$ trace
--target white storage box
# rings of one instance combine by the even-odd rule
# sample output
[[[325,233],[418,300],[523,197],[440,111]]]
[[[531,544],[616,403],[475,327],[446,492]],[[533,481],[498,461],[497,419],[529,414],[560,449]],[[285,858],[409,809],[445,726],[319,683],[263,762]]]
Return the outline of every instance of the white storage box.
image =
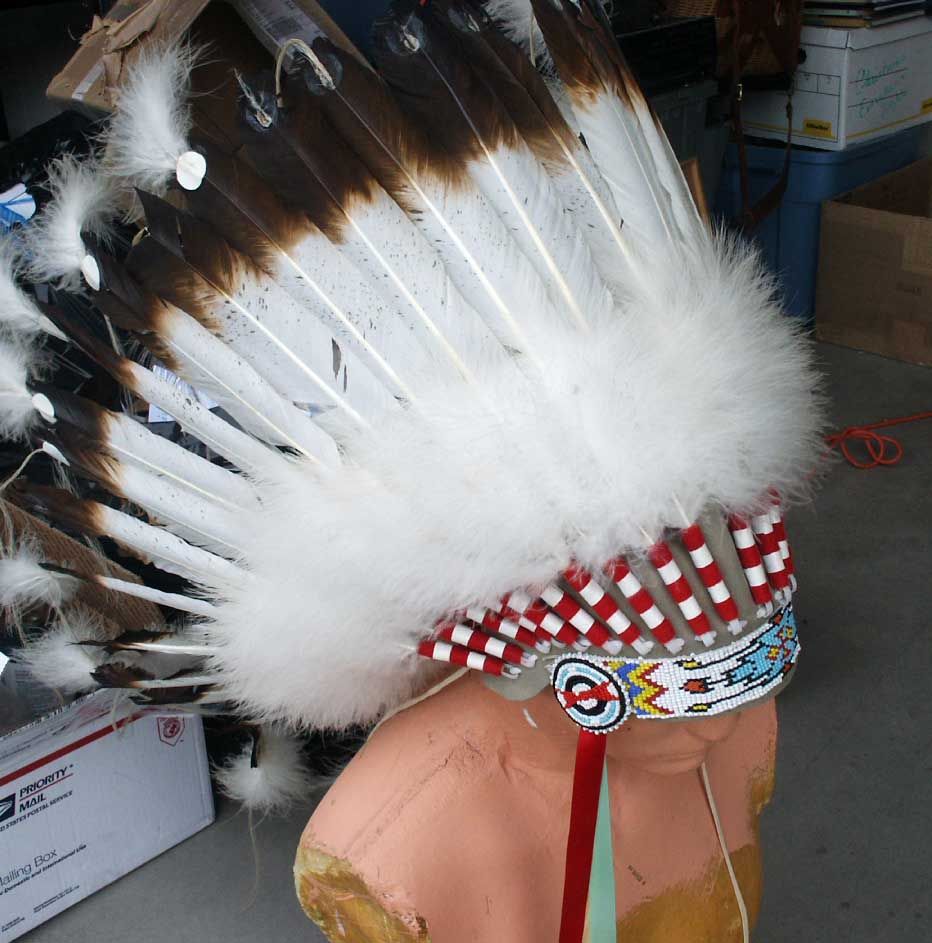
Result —
[[[214,816],[201,718],[176,712],[144,712],[125,702],[116,710],[117,692],[99,691],[0,737],[0,943],[9,942],[210,824]]]
[[[932,119],[932,17],[923,17],[876,27],[850,30],[818,27],[803,27],[801,44],[806,58],[797,71],[793,99],[793,142],[822,149],[838,150]],[[742,102],[742,118],[746,133],[786,141],[786,92],[748,92]]]

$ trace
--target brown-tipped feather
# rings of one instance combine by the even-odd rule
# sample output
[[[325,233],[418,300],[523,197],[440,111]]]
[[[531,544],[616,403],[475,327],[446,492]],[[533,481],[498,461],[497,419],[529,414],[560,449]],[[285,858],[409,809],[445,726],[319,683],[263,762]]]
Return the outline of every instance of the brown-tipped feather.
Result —
[[[43,394],[51,403],[54,408],[55,424],[62,422],[78,431],[103,447],[107,436],[107,416],[109,411],[93,401],[46,384],[35,384],[34,392]]]
[[[561,148],[556,140],[571,151],[581,146],[578,138],[567,124],[543,78],[527,55],[488,20],[483,11],[474,4],[461,3],[456,0],[444,0],[439,5],[441,9],[454,10],[461,7],[473,16],[479,30],[463,29],[460,38],[467,45],[470,56],[499,95],[521,132],[540,159],[545,160]],[[537,112],[529,106],[528,98]]]
[[[254,170],[242,161],[229,157],[205,140],[195,138],[196,146],[207,160],[207,173],[201,186],[185,194],[186,204],[195,217],[209,224],[237,250],[252,259],[267,271],[272,271],[276,260],[276,248],[287,251],[315,228],[303,213],[286,207]]]
[[[598,50],[600,59],[606,68],[613,69],[617,78],[619,91],[631,105],[642,105],[648,109],[659,125],[659,121],[633,74],[621,49],[615,39],[609,22],[602,9],[582,0],[577,13],[580,25],[591,39],[593,48]]]
[[[75,318],[69,316],[61,309],[56,306],[42,305],[42,310],[68,337],[71,342],[75,344],[91,359],[121,385],[135,393],[131,362],[118,354],[111,347],[95,336]]]
[[[285,106],[276,112],[274,123],[267,129],[259,128],[252,120],[243,123],[243,156],[288,205],[300,208],[318,228],[337,244],[348,222],[344,210],[369,201],[375,191],[381,188],[369,169],[347,144],[325,116],[319,98],[307,90],[299,76],[285,84]]]
[[[662,183],[679,208],[680,217],[689,232],[693,225],[700,222],[692,197],[658,116],[638,84],[616,40],[604,11],[600,5],[589,0],[582,0],[578,4],[559,0],[570,23],[574,23],[581,48],[591,59],[604,85],[612,91],[634,117]]]
[[[102,506],[95,502],[78,498],[65,490],[31,483],[25,479],[21,479],[16,482],[13,493],[16,503],[32,513],[48,521],[73,536],[98,538],[108,536],[99,516]]]
[[[421,127],[431,129],[432,136],[441,142],[451,158],[459,163],[483,157],[482,141],[490,148],[515,146],[520,138],[515,124],[499,100],[465,56],[465,44],[443,26],[441,17],[429,8],[402,21],[393,15],[377,21],[374,28],[375,57],[381,72],[403,110]],[[405,45],[407,36],[419,47],[413,52]]]
[[[145,682],[154,680],[155,676],[150,672],[136,666],[131,666],[116,663],[100,665],[91,675],[96,683],[105,688],[138,688],[145,687]]]
[[[216,319],[217,293],[234,291],[244,269],[253,274],[258,274],[258,267],[236,252],[208,226],[153,195],[138,190],[138,196],[145,212],[147,235],[132,248],[126,260],[127,270],[146,288],[192,316],[213,333],[218,333],[219,325]]]
[[[99,484],[114,496],[125,498],[120,483],[120,463],[108,454],[100,438],[93,437],[70,425],[62,419],[53,426],[46,426],[37,436],[52,443],[64,456],[75,471]]]
[[[593,50],[597,57],[594,61],[586,52],[586,38],[581,32],[577,9],[573,4],[557,0],[531,0],[535,17],[547,40],[547,47],[553,59],[562,81],[572,96],[577,96],[583,99],[597,97],[605,89],[604,78],[598,67],[602,56]],[[588,42],[591,47],[592,38],[588,36]]]
[[[415,124],[404,114],[385,83],[355,60],[325,40],[319,39],[313,43],[314,52],[337,82],[337,91],[329,91],[314,82],[311,72],[307,73],[314,92],[318,94],[325,112],[332,125],[367,165],[377,180],[406,210],[417,211],[420,207],[406,198],[411,188],[403,168],[411,168],[414,172],[453,186],[466,182],[462,163],[450,154],[431,136]]]
[[[169,369],[176,372],[181,368],[178,359],[169,346],[161,340],[161,323],[167,312],[164,302],[135,281],[125,268],[106,252],[98,249],[93,253],[101,273],[101,288],[91,296],[99,310],[118,326],[135,334],[151,353]]]

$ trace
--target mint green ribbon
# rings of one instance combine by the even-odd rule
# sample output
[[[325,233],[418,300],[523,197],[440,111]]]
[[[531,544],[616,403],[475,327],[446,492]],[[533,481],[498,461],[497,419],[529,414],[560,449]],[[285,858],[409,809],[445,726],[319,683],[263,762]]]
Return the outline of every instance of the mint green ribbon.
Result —
[[[587,921],[588,932],[587,943],[617,943],[616,932],[616,896],[610,801],[607,764],[603,768],[593,855],[589,894]]]

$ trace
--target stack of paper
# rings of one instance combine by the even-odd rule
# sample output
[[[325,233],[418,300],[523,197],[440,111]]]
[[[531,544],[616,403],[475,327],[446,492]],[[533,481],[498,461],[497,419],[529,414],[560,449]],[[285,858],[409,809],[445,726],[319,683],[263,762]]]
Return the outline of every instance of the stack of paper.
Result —
[[[806,0],[804,7],[804,21],[807,25],[836,27],[848,29],[877,26],[893,22],[910,19],[924,15],[925,0]]]

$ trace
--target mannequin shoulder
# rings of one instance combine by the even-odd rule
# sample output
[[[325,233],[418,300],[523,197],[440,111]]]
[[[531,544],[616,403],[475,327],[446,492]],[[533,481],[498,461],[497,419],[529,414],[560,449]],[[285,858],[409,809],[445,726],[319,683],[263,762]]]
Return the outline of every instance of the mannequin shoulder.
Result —
[[[310,821],[307,832],[329,847],[348,851],[376,840],[387,841],[394,831],[410,834],[412,826],[423,822],[439,804],[460,799],[490,774],[488,755],[495,745],[488,743],[490,731],[470,730],[468,725],[430,724],[430,718],[418,718],[413,715],[395,717],[374,733],[341,774],[324,797]]]
[[[508,783],[497,758],[499,745],[493,725],[458,710],[454,716],[438,701],[436,709],[405,711],[378,729],[333,785],[316,810],[302,836],[295,866],[296,887],[304,910],[333,940],[423,943],[442,930],[451,913],[461,920],[485,905],[474,875],[495,870],[489,866],[501,844],[501,817],[490,814]],[[457,887],[455,906],[449,891]]]
[[[372,852],[377,847],[390,854],[400,842],[410,842],[413,835],[423,834],[434,821],[442,820],[445,808],[458,803],[470,809],[504,774],[496,761],[502,736],[499,726],[488,716],[482,690],[473,683],[461,682],[389,719],[375,731],[325,795],[310,821],[304,837],[344,858]],[[430,836],[435,844],[458,829],[457,821],[447,821],[441,833]]]

